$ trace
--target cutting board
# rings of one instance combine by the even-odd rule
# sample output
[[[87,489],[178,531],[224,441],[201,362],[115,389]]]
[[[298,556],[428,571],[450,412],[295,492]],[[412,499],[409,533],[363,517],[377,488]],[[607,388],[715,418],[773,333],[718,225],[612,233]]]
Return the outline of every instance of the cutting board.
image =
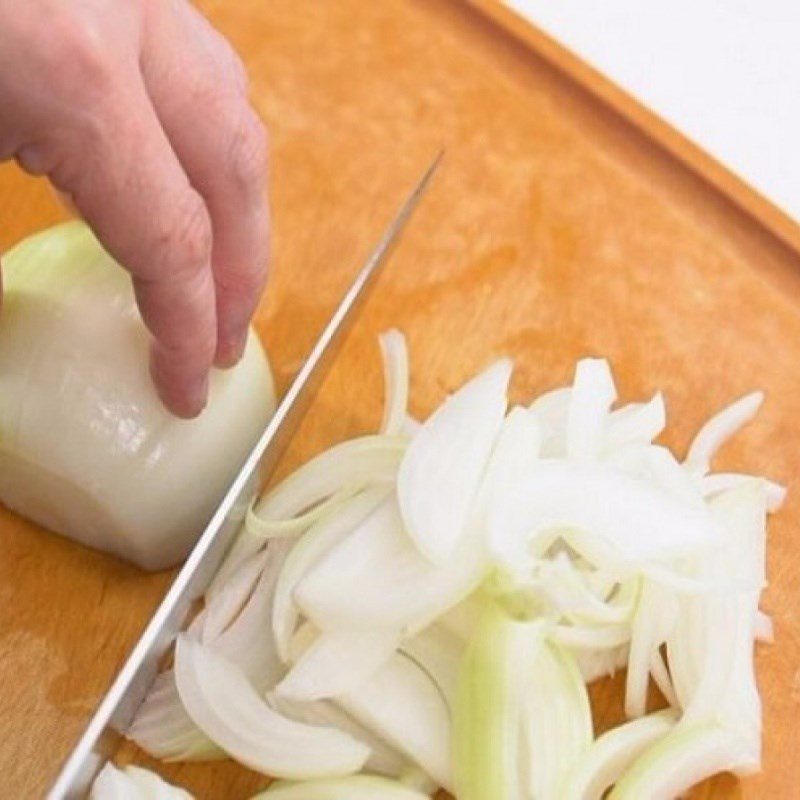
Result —
[[[670,425],[665,441],[680,454],[701,422],[723,405],[756,387],[768,395],[762,414],[718,458],[718,467],[762,473],[791,486],[787,505],[771,522],[766,608],[776,619],[776,644],[758,647],[757,668],[765,705],[764,774],[741,781],[722,776],[697,789],[694,798],[793,798],[800,781],[800,596],[796,576],[800,563],[800,487],[793,487],[800,463],[800,236],[786,219],[548,40],[495,6],[451,0],[297,2],[293,0],[219,0],[201,5],[242,54],[251,75],[253,100],[272,132],[273,276],[256,318],[282,388],[296,370],[331,310],[403,196],[440,146],[448,150],[440,173],[280,468],[284,470],[340,439],[375,429],[380,417],[381,379],[376,334],[393,325],[408,334],[413,364],[412,411],[423,416],[464,378],[503,353],[517,360],[512,395],[518,401],[569,380],[576,358],[591,354],[610,358],[624,399],[642,399],[658,388],[666,392]],[[1,513],[0,535],[0,796],[31,799],[42,795],[168,584],[170,574],[147,575]],[[63,215],[47,187],[7,166],[0,168],[0,244],[3,248]],[[228,763],[161,768],[203,798],[238,800],[264,785],[264,779]],[[619,683],[596,685],[592,692],[604,726],[620,717]],[[129,745],[119,758],[151,763]]]

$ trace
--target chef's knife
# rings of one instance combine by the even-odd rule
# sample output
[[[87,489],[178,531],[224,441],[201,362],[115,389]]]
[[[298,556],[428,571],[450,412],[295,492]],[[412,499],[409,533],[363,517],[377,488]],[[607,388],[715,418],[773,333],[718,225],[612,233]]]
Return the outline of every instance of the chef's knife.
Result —
[[[340,303],[225,496],[90,722],[47,796],[49,800],[78,800],[85,797],[96,774],[104,762],[112,756],[120,740],[120,731],[126,730],[156,676],[159,662],[186,620],[192,604],[201,597],[220,565],[228,548],[241,525],[243,514],[258,488],[259,481],[268,475],[297,426],[346,335],[357,311],[425,190],[441,158],[439,153],[404,203]]]

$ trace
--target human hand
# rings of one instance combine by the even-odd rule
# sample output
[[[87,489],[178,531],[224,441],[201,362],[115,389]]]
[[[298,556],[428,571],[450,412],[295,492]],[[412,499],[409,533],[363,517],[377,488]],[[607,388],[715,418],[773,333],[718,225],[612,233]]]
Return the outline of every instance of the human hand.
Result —
[[[168,408],[181,417],[196,416],[206,404],[210,366],[231,367],[243,353],[249,323],[265,281],[268,252],[268,211],[265,193],[266,141],[264,129],[247,100],[244,67],[224,38],[185,0],[0,0],[0,161],[15,158],[28,173],[47,176],[56,188],[66,194],[109,252],[130,272],[142,317],[154,338],[150,367],[158,392]]]

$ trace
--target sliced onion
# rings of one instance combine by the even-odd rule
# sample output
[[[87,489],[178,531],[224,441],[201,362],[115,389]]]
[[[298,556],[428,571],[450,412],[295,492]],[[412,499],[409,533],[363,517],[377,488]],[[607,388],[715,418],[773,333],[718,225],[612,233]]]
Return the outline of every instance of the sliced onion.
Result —
[[[125,735],[152,756],[167,761],[199,761],[225,758],[226,754],[200,730],[186,712],[180,699],[175,681],[174,671],[170,669],[162,673],[157,677],[146,698],[138,710],[135,718]]]
[[[169,784],[153,772],[133,765],[127,765],[124,770],[127,777],[135,784],[139,791],[141,800],[192,800],[191,795],[183,789]]]
[[[329,514],[344,503],[358,491],[358,487],[350,486],[344,486],[333,494],[297,516],[286,519],[273,519],[265,518],[256,513],[255,507],[260,501],[256,500],[247,508],[245,522],[245,531],[251,539],[262,541],[272,538],[295,536],[303,533],[312,525]]]
[[[613,378],[607,361],[603,359],[583,359],[577,364],[567,417],[566,438],[566,457],[581,461],[594,459],[600,454],[608,422],[610,408],[617,396]]]
[[[757,391],[743,397],[727,407],[713,417],[701,428],[690,446],[686,460],[687,466],[698,474],[703,475],[708,472],[712,459],[720,447],[746,424],[753,419],[764,400],[764,392]]]
[[[394,480],[407,443],[404,437],[366,436],[339,444],[316,456],[270,491],[265,497],[258,501],[252,513],[262,521],[286,521],[317,507],[339,492],[354,492],[369,484]],[[225,582],[240,563],[262,547],[267,537],[254,529],[251,517],[250,529],[245,526],[237,539],[210,588],[209,593],[213,593],[221,583]],[[317,517],[313,514],[304,518],[304,524],[311,524]]]
[[[620,557],[630,561],[672,558],[707,550],[719,541],[720,533],[706,509],[684,506],[644,481],[625,475],[600,464],[551,461],[543,462],[497,497],[490,515],[490,548],[501,563],[514,567],[525,562],[528,542],[549,531],[561,529],[579,529],[616,550]]]
[[[434,624],[402,643],[399,650],[423,669],[434,682],[447,703],[451,713],[455,705],[459,671],[464,652],[464,642],[440,624]]]
[[[644,580],[632,626],[625,695],[625,712],[628,717],[642,717],[645,713],[649,675],[654,656],[660,647],[669,637],[676,623],[679,611],[678,599],[655,583]],[[665,677],[663,673],[659,673],[661,679]]]
[[[564,783],[570,774],[586,755],[593,738],[591,710],[584,682],[576,664],[569,653],[557,646],[546,644],[535,653],[535,659],[531,665],[531,673],[522,698],[524,713],[522,723],[524,751],[526,755],[523,759],[523,773],[529,796],[546,800],[561,800]]]
[[[771,481],[753,476],[733,473],[717,473],[704,476],[701,483],[701,489],[705,497],[712,498],[722,492],[737,488],[747,483],[758,482],[764,486],[766,493],[767,510],[772,513],[777,512],[782,506],[785,501],[787,491],[786,487]]]
[[[486,561],[478,543],[471,540],[464,542],[449,564],[443,567],[435,566],[419,553],[406,534],[396,500],[391,497],[380,506],[348,537],[330,551],[297,586],[294,600],[320,630],[339,630],[372,628],[397,629],[409,632],[420,629],[472,592],[486,573]]]
[[[457,797],[461,800],[520,800],[523,796],[519,780],[522,774],[521,725],[522,704],[531,670],[532,658],[544,644],[545,625],[515,622],[493,602],[487,602],[482,610],[481,619],[475,635],[469,645],[461,671],[454,717],[454,742],[453,757]]]
[[[264,550],[254,554],[241,564],[239,568],[210,601],[204,610],[205,615],[202,627],[202,639],[206,642],[213,641],[226,629],[241,612],[247,601],[251,596],[265,568],[269,554]]]
[[[402,434],[407,413],[409,386],[409,371],[407,345],[404,335],[394,328],[380,335],[379,340],[383,362],[385,389],[386,396],[383,419],[380,430],[382,434],[393,436]]]
[[[541,455],[545,458],[565,457],[566,453],[566,435],[567,421],[571,400],[572,389],[568,387],[562,387],[548,392],[541,395],[530,404],[529,408],[541,425],[542,433]]]
[[[628,660],[629,649],[627,643],[617,648],[601,650],[588,650],[577,648],[569,648],[586,684],[592,683],[600,678],[613,677],[617,671],[625,667]]]
[[[300,783],[290,783],[280,782],[272,785],[264,792],[256,796],[253,800],[429,800],[429,795],[420,792],[401,783],[380,777],[367,775],[359,775],[343,779],[308,781]]]
[[[368,747],[371,752],[364,768],[368,771],[396,778],[402,777],[409,768],[410,763],[408,759],[366,727],[360,724],[333,701],[327,700],[308,702],[299,702],[280,697],[272,692],[267,694],[267,701],[276,711],[289,718],[310,725],[332,727],[348,734]]]
[[[167,783],[153,772],[130,765],[121,770],[108,761],[95,778],[89,794],[89,800],[193,800],[191,795],[184,790]]]
[[[570,774],[563,796],[572,800],[601,800],[606,790],[615,783],[627,768],[640,756],[673,728],[677,719],[677,714],[673,709],[654,713],[611,729],[596,740]]]
[[[401,512],[407,531],[420,552],[437,565],[443,565],[451,559],[466,533],[476,496],[504,417],[507,402],[506,393],[512,370],[510,360],[501,360],[470,381],[443,403],[424,424],[409,446],[398,473],[397,491]]]
[[[355,529],[386,499],[389,489],[379,485],[363,492],[313,526],[293,546],[286,559],[276,584],[272,618],[273,629],[279,656],[286,664],[289,660],[289,643],[298,621],[300,614],[293,598],[294,590],[308,572],[321,558]]]
[[[673,800],[695,784],[718,772],[729,771],[749,758],[734,734],[719,725],[711,723],[678,728],[657,740],[655,744],[644,752],[623,775],[609,796],[609,800]]]
[[[283,664],[278,656],[271,624],[272,612],[272,602],[276,583],[291,544],[281,539],[270,543],[267,549],[267,563],[256,587],[241,613],[226,630],[207,644],[239,668],[261,692],[273,684],[283,675]]]
[[[441,786],[449,790],[453,788],[451,758],[451,730],[447,705],[430,677],[414,661],[398,653],[360,689],[336,699],[338,703],[357,720],[406,755],[417,764]]]
[[[372,631],[357,630],[331,633],[323,632],[300,657],[289,673],[276,687],[276,694],[293,700],[310,701],[329,698],[355,691],[368,680],[391,658],[401,640],[399,634],[393,631]]]
[[[609,417],[603,440],[603,451],[609,453],[630,445],[646,445],[651,443],[664,429],[666,425],[666,412],[663,395],[658,391],[648,403],[634,403],[612,412]]]
[[[263,701],[239,669],[207,647],[184,636],[179,636],[176,644],[175,667],[176,680],[181,700],[190,717],[212,740],[239,762],[255,770],[275,777],[290,778],[330,777],[350,774],[362,768],[369,755],[368,747],[336,729],[304,725],[278,714]]]
[[[496,496],[506,486],[519,478],[536,465],[540,455],[542,436],[541,426],[533,413],[522,407],[515,407],[506,416],[496,440],[479,490],[474,511],[479,518],[478,524],[485,524],[483,517]]]

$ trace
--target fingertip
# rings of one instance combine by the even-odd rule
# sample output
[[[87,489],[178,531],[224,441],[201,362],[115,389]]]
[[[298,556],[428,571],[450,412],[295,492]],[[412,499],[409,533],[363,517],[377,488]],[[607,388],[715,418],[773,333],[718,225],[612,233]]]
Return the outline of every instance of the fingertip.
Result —
[[[243,356],[247,344],[248,332],[247,330],[242,334],[219,340],[214,361],[215,366],[222,369],[229,369],[234,367],[239,363]]]
[[[154,346],[151,352],[150,365],[150,372],[159,397],[167,409],[174,415],[182,419],[192,419],[198,417],[207,406],[209,393],[209,372],[191,375],[173,367],[169,359],[158,346]]]

